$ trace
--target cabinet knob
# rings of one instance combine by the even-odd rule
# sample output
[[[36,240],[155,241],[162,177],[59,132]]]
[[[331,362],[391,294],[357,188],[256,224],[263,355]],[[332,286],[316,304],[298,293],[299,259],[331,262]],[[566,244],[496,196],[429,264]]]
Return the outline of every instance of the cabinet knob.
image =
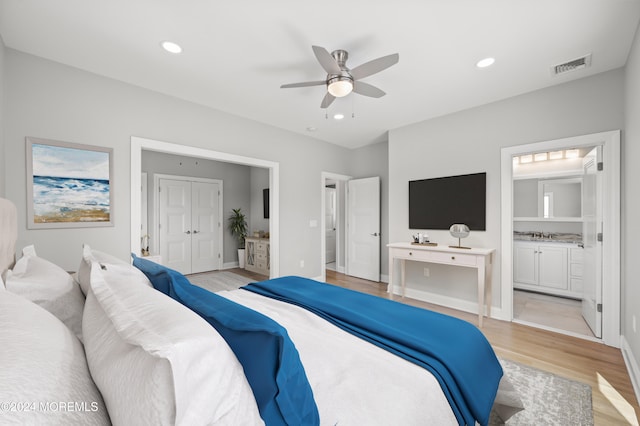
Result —
[[[411,252],[409,252],[410,257],[412,255],[414,254]]]
[[[451,259],[454,260],[455,260],[455,256],[451,256]]]

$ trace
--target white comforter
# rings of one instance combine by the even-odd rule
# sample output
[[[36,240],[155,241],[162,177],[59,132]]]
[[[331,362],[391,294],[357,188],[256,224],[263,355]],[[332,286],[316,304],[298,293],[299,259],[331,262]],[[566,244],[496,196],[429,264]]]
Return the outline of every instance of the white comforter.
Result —
[[[285,327],[298,350],[317,404],[322,425],[458,425],[457,421],[439,384],[432,374],[426,370],[365,341],[355,337],[302,308],[242,290],[217,292],[221,296],[266,315]]]

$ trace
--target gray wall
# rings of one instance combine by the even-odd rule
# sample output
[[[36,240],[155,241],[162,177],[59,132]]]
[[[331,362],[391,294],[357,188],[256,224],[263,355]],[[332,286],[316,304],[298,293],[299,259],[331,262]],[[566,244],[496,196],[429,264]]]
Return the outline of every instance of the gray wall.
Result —
[[[510,146],[623,128],[624,71],[619,69],[608,72],[426,121],[391,131],[389,137],[389,232],[391,241],[408,241],[415,231],[408,228],[408,197],[407,184],[409,180],[482,172],[487,172],[487,231],[471,233],[464,243],[471,246],[498,248],[493,268],[493,306],[500,306],[500,286],[501,254],[499,249],[501,236],[500,197],[501,148]],[[412,265],[408,270],[407,284],[409,288],[420,289],[469,301],[475,301],[475,271],[462,268],[450,268],[443,272],[446,266],[432,265],[430,277],[423,277],[421,265]],[[428,231],[431,239],[442,244],[451,244],[455,242],[447,231]],[[433,206],[437,209],[437,199]]]
[[[638,262],[640,258],[640,248],[637,243],[640,238],[640,197],[637,183],[640,182],[640,168],[638,164],[640,160],[640,32],[637,31],[625,71],[625,131],[623,132],[622,161],[623,172],[622,177],[623,188],[622,193],[623,204],[622,209],[622,290],[622,333],[630,348],[637,365],[640,361],[640,330],[634,331],[632,325],[633,318],[640,322],[640,284]]]
[[[310,228],[310,220],[320,221],[320,200],[318,186],[322,170],[349,175],[351,151],[334,145],[133,86],[10,49],[5,49],[5,66],[5,105],[12,105],[4,111],[6,157],[12,160],[6,162],[5,178],[11,177],[11,185],[7,185],[6,197],[15,202],[19,210],[18,251],[26,244],[34,243],[40,255],[69,270],[76,270],[81,256],[81,246],[84,242],[125,259],[129,258],[130,232],[130,137],[136,136],[278,162],[280,170],[280,271],[281,275],[294,274],[310,277],[320,276],[320,227]],[[114,226],[105,228],[26,230],[25,136],[31,136],[114,148]],[[60,240],[68,249],[60,250]],[[304,260],[305,267],[299,268],[300,260]]]
[[[172,155],[157,152],[143,151],[142,156],[142,171],[147,173],[149,193],[148,205],[149,219],[149,229],[153,239],[155,225],[153,218],[153,208],[155,201],[155,194],[153,190],[154,180],[154,174],[163,174],[192,177],[218,179],[223,181],[223,217],[221,218],[223,226],[223,242],[224,246],[223,263],[237,262],[237,241],[229,231],[227,225],[227,220],[233,208],[241,208],[248,219],[252,208],[251,197],[251,167],[230,163]]]

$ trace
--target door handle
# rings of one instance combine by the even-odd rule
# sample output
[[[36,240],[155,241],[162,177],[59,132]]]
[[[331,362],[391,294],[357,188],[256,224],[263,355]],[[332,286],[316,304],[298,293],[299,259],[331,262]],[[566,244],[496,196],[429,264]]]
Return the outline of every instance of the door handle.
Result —
[[[187,230],[189,231],[184,232],[187,234],[191,234],[191,231]]]
[[[194,230],[193,233],[196,234],[200,231]]]
[[[376,232],[375,232],[370,235],[374,236],[376,236],[380,235]]]

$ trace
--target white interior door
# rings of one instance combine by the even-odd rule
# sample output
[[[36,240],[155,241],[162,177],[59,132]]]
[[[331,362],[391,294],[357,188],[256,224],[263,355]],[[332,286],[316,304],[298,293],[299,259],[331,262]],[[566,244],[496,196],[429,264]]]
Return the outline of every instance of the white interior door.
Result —
[[[221,182],[190,181],[185,179],[178,179],[160,178],[159,183],[159,231],[160,253],[163,264],[184,274],[189,274],[220,269],[222,246],[222,225],[220,221],[221,209]]]
[[[380,278],[380,177],[375,177],[360,179],[348,180],[347,209],[347,275],[353,276],[373,281],[379,282]]]
[[[596,337],[600,338],[602,334],[602,241],[599,241],[598,235],[602,232],[602,178],[597,166],[601,159],[601,147],[596,147],[583,159],[583,166],[584,170],[582,188],[583,243],[584,249],[582,315]]]
[[[191,273],[195,273],[219,269],[221,257],[219,242],[219,235],[221,231],[221,225],[219,215],[219,197],[220,191],[218,183],[192,182],[191,187],[192,208],[191,213],[192,242]]]
[[[186,275],[191,272],[191,182],[180,180],[160,179],[159,184],[159,232],[160,252],[163,264]]]

